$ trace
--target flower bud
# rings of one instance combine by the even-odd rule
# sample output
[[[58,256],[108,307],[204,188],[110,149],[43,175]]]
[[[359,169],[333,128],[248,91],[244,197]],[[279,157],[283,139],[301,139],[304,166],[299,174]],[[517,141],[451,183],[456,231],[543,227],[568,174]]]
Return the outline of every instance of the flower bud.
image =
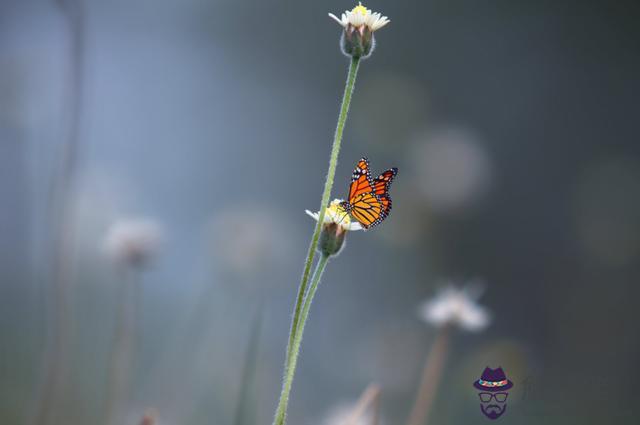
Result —
[[[342,206],[343,200],[339,199],[335,199],[329,205],[326,210],[318,245],[318,251],[322,254],[328,256],[334,256],[338,254],[343,247],[346,235],[350,231],[362,230],[362,226],[356,222],[352,222],[347,212]],[[317,221],[319,220],[319,214],[306,210],[307,214]]]
[[[333,256],[338,255],[344,245],[345,237],[347,232],[341,225],[334,223],[328,223],[323,226],[320,236],[318,247],[318,251],[325,256]]]
[[[343,32],[341,37],[340,44],[341,50],[346,56],[364,59],[370,56],[375,46],[375,38],[372,31],[365,26],[358,28],[349,25]]]

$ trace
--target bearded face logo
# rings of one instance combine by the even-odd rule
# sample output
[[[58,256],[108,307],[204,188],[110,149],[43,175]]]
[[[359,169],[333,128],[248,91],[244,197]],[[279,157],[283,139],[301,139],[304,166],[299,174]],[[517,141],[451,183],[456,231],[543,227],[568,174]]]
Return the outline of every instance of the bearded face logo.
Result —
[[[486,392],[480,392],[479,395],[481,403],[480,406],[481,410],[488,418],[492,419],[496,419],[504,413],[506,409],[506,402],[508,394],[507,392],[494,393]]]
[[[482,413],[490,419],[496,419],[505,413],[507,405],[508,390],[513,387],[513,383],[507,379],[505,374],[501,367],[494,369],[487,367],[483,372],[481,378],[473,383],[474,387],[479,390],[478,394],[480,401],[480,408]]]

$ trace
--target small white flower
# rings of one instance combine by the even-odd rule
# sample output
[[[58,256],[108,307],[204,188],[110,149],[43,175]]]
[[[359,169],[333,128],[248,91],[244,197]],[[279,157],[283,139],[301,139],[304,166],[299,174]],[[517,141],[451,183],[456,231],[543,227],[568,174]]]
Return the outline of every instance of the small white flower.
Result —
[[[359,2],[358,6],[354,7],[351,11],[346,11],[342,14],[340,19],[332,13],[328,15],[344,28],[347,29],[349,25],[358,28],[365,26],[372,32],[373,32],[381,28],[391,21],[386,17],[377,12],[373,12],[365,7]]]
[[[467,285],[462,289],[450,284],[444,288],[433,298],[423,303],[419,312],[422,319],[429,324],[439,327],[452,324],[469,331],[480,331],[486,328],[490,322],[490,314],[488,310],[480,305],[476,302],[483,291],[476,287]]]
[[[156,254],[162,239],[162,230],[160,225],[156,221],[145,219],[134,219],[132,220],[122,220],[114,222],[108,230],[104,242],[104,246],[107,254],[115,261],[130,266],[139,266],[145,264]]]
[[[360,223],[352,222],[349,215],[339,204],[343,201],[340,199],[334,199],[327,208],[324,219],[324,224],[337,224],[345,231],[355,231],[363,229]],[[318,221],[319,217],[319,212],[315,213],[305,209],[306,214],[310,216],[315,220]]]

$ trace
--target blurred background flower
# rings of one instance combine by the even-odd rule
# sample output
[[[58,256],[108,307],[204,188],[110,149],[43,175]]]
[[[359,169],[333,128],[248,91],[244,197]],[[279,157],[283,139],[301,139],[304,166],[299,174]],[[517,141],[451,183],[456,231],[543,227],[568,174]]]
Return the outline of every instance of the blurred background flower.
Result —
[[[382,422],[380,416],[380,398],[381,392],[380,387],[376,384],[369,384],[356,403],[341,402],[329,410],[321,424],[324,425],[359,425],[363,424],[372,425],[380,425]]]
[[[158,423],[157,420],[157,414],[155,410],[151,409],[149,409],[142,417],[142,418],[139,423],[139,425],[155,425]]]
[[[426,133],[418,140],[410,153],[416,173],[416,188],[423,197],[429,208],[441,213],[452,212],[459,212],[473,206],[487,192],[491,178],[491,165],[488,154],[478,140],[471,132],[455,127],[449,127]]]
[[[326,417],[319,423],[322,425],[345,425],[349,424],[355,407],[355,403],[342,403],[333,407],[327,412]],[[370,425],[372,422],[372,413],[367,413],[358,419],[352,425]]]
[[[477,299],[482,295],[482,290],[478,284],[472,283],[460,288],[450,284],[440,289],[436,296],[424,302],[420,308],[420,316],[427,323],[436,327],[451,326],[456,326],[469,331],[479,331],[484,329],[489,325],[490,317],[488,310],[477,303]]]
[[[135,268],[144,266],[156,255],[162,240],[162,230],[160,224],[153,220],[152,219],[122,219],[113,223],[109,228],[105,237],[104,244],[104,248],[107,254],[113,261],[123,266]]]
[[[478,332],[485,329],[490,321],[490,315],[488,310],[477,303],[477,300],[482,293],[482,287],[477,282],[469,282],[463,287],[457,287],[451,283],[440,289],[437,295],[422,304],[419,312],[422,319],[428,324],[437,328],[437,332],[424,363],[422,375],[416,392],[415,401],[408,420],[408,425],[421,425],[427,421],[441,388],[441,381],[444,373],[449,350],[451,334],[456,328]]]

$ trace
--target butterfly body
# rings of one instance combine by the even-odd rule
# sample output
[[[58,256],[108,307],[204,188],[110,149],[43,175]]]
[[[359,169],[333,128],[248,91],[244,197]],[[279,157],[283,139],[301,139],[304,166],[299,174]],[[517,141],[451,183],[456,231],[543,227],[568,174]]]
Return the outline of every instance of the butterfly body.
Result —
[[[371,177],[368,160],[363,157],[356,166],[352,175],[349,191],[348,200],[344,201],[340,204],[342,208],[361,224],[364,229],[369,229],[379,224],[388,216],[392,206],[392,202],[389,192],[390,186],[397,173],[397,168],[392,168],[387,170],[374,179]]]

